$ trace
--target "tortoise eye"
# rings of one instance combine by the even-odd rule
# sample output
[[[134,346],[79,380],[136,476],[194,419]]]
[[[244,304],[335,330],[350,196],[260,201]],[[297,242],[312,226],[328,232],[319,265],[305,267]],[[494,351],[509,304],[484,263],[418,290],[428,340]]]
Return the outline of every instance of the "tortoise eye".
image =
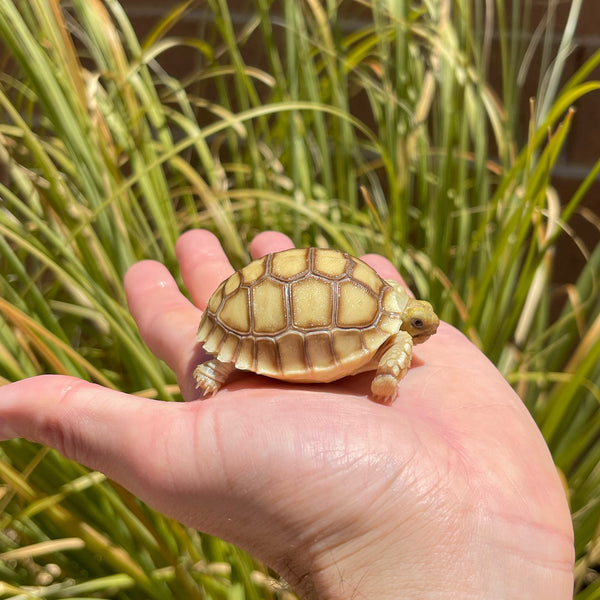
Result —
[[[418,318],[415,318],[411,320],[411,326],[416,329],[420,329],[424,327],[424,322],[422,319]]]

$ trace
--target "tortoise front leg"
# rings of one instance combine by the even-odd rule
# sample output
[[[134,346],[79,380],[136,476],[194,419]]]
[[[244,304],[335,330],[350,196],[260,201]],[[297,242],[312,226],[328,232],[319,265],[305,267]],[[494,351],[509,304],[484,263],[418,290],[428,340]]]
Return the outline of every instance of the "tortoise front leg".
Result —
[[[214,358],[200,364],[194,369],[193,374],[196,381],[196,388],[201,388],[203,391],[203,397],[214,395],[220,388],[235,368],[235,364],[231,362],[226,363]]]
[[[413,340],[411,335],[405,331],[399,331],[396,335],[391,338],[380,358],[376,374],[371,385],[371,391],[376,400],[383,403],[390,403],[396,395],[398,382],[404,377],[410,366],[412,355]]]

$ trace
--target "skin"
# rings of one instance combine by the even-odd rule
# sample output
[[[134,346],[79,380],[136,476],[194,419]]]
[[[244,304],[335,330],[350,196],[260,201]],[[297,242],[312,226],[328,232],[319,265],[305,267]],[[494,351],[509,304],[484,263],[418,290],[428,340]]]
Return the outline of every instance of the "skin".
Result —
[[[391,407],[368,400],[372,372],[324,385],[291,385],[250,374],[236,374],[214,398],[184,404],[142,399],[65,376],[41,376],[0,387],[0,437],[19,436],[57,448],[64,455],[106,473],[153,506],[188,525],[229,540],[245,548],[278,570],[306,599],[392,598],[508,598],[558,600],[572,597],[573,536],[567,501],[547,448],[530,415],[494,366],[458,331],[442,322],[435,337],[415,348],[413,362]],[[125,279],[130,309],[148,346],[176,372],[185,399],[198,398],[191,370],[205,358],[194,339],[201,312],[215,287],[233,271],[215,237],[204,231],[190,231],[180,238],[177,249],[182,275],[194,304],[184,298],[163,265],[147,261],[132,266]],[[253,257],[291,247],[289,238],[270,232],[259,235],[250,246]],[[378,255],[363,258],[385,278],[401,279],[391,264]]]

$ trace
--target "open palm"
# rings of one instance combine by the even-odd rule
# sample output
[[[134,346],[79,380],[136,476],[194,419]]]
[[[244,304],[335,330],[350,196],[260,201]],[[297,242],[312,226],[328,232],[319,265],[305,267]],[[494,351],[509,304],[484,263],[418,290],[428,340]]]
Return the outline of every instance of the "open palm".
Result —
[[[237,543],[271,564],[307,597],[324,598],[569,598],[572,591],[572,531],[566,500],[546,445],[525,407],[492,364],[459,332],[442,322],[437,334],[415,350],[412,367],[400,385],[398,397],[391,406],[378,405],[367,398],[372,374],[367,373],[325,385],[292,385],[249,374],[238,374],[212,399],[182,403],[164,403],[119,393],[69,377],[41,376],[0,388],[0,433],[5,437],[20,436],[55,447],[69,457],[108,474],[155,507],[189,525]],[[176,372],[185,399],[198,398],[191,372],[204,357],[194,338],[199,318],[214,288],[233,271],[216,239],[208,232],[192,231],[180,238],[177,249],[183,278],[195,304],[188,302],[162,264],[146,261],[133,266],[124,281],[132,313],[148,346]],[[256,237],[250,250],[255,257],[292,246],[282,234],[266,233]],[[374,255],[363,258],[385,278],[400,278],[386,259]]]

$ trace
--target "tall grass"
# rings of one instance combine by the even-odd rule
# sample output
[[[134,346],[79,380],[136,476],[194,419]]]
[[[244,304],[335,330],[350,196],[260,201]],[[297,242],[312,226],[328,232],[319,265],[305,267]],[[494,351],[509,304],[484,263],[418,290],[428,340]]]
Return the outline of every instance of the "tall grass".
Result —
[[[179,396],[172,374],[146,350],[125,307],[121,278],[129,265],[142,257],[162,260],[175,274],[174,241],[183,230],[206,226],[218,234],[235,265],[248,260],[245,243],[258,229],[273,228],[289,233],[297,244],[330,245],[359,254],[371,250],[391,257],[421,296],[430,298],[443,317],[465,331],[504,372],[535,416],[567,481],[577,537],[577,598],[600,598],[595,568],[599,552],[600,317],[597,289],[600,247],[587,249],[587,265],[569,289],[561,314],[554,318],[552,277],[557,245],[600,169],[600,160],[571,198],[556,198],[551,176],[575,118],[569,107],[600,86],[590,75],[600,62],[598,51],[566,82],[562,76],[581,2],[572,1],[570,19],[557,51],[551,49],[552,32],[540,31],[530,44],[512,32],[529,18],[530,3],[514,2],[510,22],[503,2],[476,4],[463,0],[414,3],[283,1],[273,8],[270,0],[248,2],[249,17],[237,24],[224,0],[207,0],[198,8],[208,19],[199,37],[179,36],[175,24],[199,6],[187,1],[158,23],[140,42],[121,6],[114,0],[9,0],[0,3],[0,28],[5,67],[0,77],[0,290],[0,378],[5,382],[43,372],[69,373],[133,393],[174,401]],[[124,490],[51,451],[23,441],[4,442],[0,456],[0,597],[273,598],[291,594],[260,565],[228,544],[189,530],[146,508]],[[520,129],[520,78],[534,56],[539,43],[545,68],[526,128]],[[184,77],[173,78],[160,66],[164,54],[179,52],[190,65]],[[488,74],[493,63],[502,74],[500,91],[491,89]],[[493,16],[501,33],[495,38]]]

